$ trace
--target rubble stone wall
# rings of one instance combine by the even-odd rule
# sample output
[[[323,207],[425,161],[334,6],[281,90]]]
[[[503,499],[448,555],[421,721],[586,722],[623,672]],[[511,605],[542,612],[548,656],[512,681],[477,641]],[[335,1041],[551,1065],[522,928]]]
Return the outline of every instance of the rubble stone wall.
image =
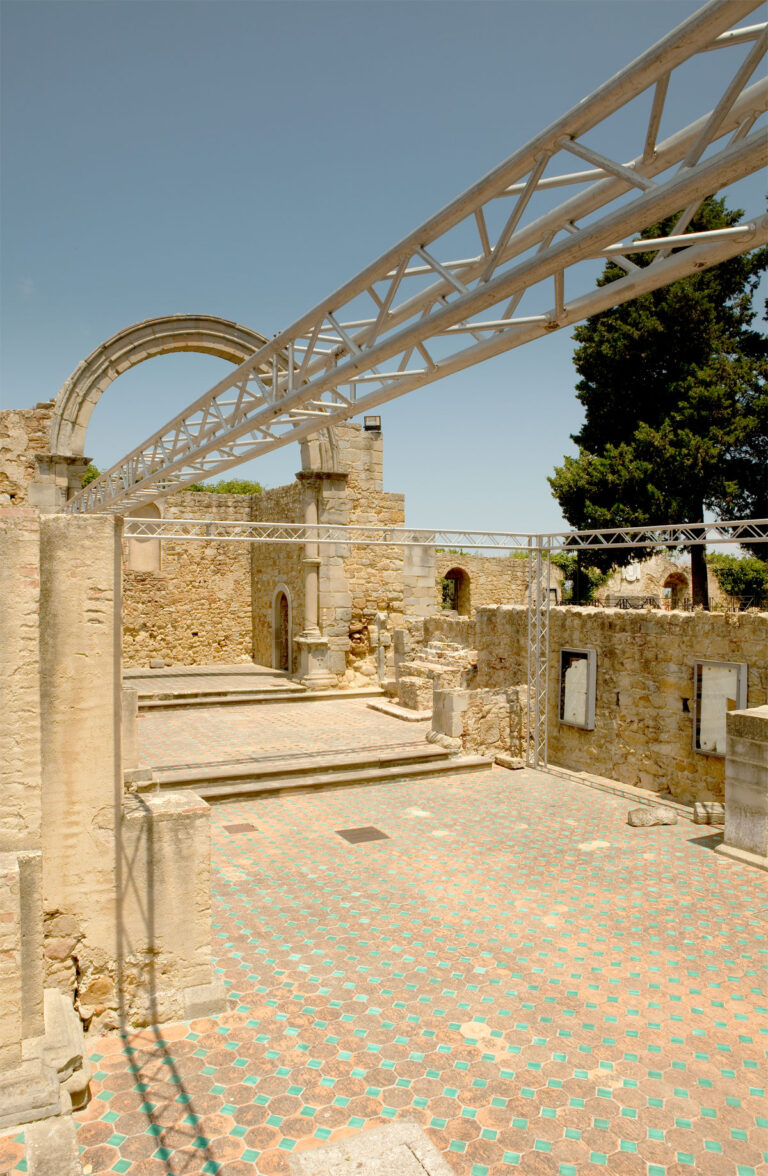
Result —
[[[550,613],[549,712],[549,757],[553,764],[610,778],[658,792],[668,792],[683,802],[724,798],[724,758],[693,751],[694,693],[694,662],[699,661],[739,662],[748,664],[748,708],[768,703],[768,613],[694,613],[563,607]],[[425,623],[426,637],[471,643],[478,651],[477,689],[503,690],[527,681],[527,610],[520,606],[479,609],[474,623],[443,617],[432,618]],[[559,655],[562,648],[597,650],[595,730],[585,730],[559,722]]]
[[[596,593],[595,599],[603,604],[609,596],[623,595],[628,596],[655,596],[662,607],[673,607],[674,602],[668,600],[665,605],[664,586],[669,577],[684,577],[685,582],[680,589],[681,596],[691,598],[691,573],[689,560],[676,561],[663,554],[657,554],[646,560],[630,564],[613,572]],[[711,608],[725,604],[728,598],[722,591],[712,570],[708,568],[708,589]]]
[[[442,597],[442,581],[448,571],[461,568],[469,578],[469,604],[465,616],[478,608],[504,604],[525,604],[528,592],[528,559],[493,557],[443,551],[437,551],[436,558],[435,600],[437,609],[441,607]],[[553,568],[553,586],[558,586],[558,597],[562,574],[559,569]]]
[[[283,586],[290,601],[292,670],[294,669],[296,652],[293,640],[304,629],[304,590],[302,561],[304,557],[304,547],[299,544],[262,543],[250,545],[252,597],[252,656],[255,663],[273,666],[273,604],[276,591]],[[252,499],[252,518],[259,521],[292,522],[301,523],[303,519],[302,490],[298,482],[286,486],[268,490]]]
[[[129,567],[128,552],[130,540],[124,540],[123,626],[123,663],[129,667],[148,666],[152,658],[182,665],[244,662],[250,660],[253,646],[251,606],[251,545],[226,542],[162,541],[159,571],[134,571]],[[164,500],[163,515],[167,518],[250,520],[253,502],[258,496],[185,491]]]
[[[28,486],[38,473],[34,455],[50,453],[50,427],[54,404],[53,400],[37,404],[34,408],[23,410],[10,410],[0,413],[0,506],[26,506],[29,502]]]

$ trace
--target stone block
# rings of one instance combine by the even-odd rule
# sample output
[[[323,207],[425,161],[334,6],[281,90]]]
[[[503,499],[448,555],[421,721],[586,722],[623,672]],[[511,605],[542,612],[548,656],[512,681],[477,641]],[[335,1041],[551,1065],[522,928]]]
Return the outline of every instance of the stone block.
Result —
[[[629,811],[627,817],[627,824],[633,827],[647,827],[659,825],[673,825],[677,823],[678,817],[675,811],[665,806],[642,806]]]
[[[698,824],[719,825],[724,825],[725,821],[725,805],[719,802],[709,801],[697,801],[694,805],[694,823]]]
[[[76,1138],[76,1125],[73,1119],[66,1117],[45,1120],[31,1125],[26,1129],[25,1136],[27,1151],[27,1171],[30,1176],[83,1176],[83,1170],[79,1156],[79,1149]]]
[[[10,1070],[0,1071],[0,1131],[12,1127],[57,1115],[70,1109],[69,1097],[62,1091],[56,1071],[38,1058],[33,1058]]]
[[[768,867],[768,705],[748,710],[731,712],[727,717],[725,808],[725,830],[724,843],[717,850],[725,855],[735,857],[741,853],[765,860]]]

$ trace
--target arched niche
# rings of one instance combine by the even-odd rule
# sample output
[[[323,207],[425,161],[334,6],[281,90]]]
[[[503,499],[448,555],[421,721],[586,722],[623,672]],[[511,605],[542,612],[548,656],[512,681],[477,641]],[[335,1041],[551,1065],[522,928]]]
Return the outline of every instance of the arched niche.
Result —
[[[149,537],[136,537],[127,539],[126,546],[126,565],[128,570],[136,572],[159,572],[161,568],[161,539]],[[154,503],[146,503],[130,512],[128,517],[144,519],[159,519],[163,516],[158,505]]]
[[[289,673],[293,672],[292,608],[290,591],[285,584],[279,583],[274,592],[272,602],[272,662],[273,668]]]
[[[471,607],[470,576],[466,570],[458,566],[450,569],[443,575],[443,595],[442,604],[443,608],[455,610],[458,614],[466,616],[470,615]]]

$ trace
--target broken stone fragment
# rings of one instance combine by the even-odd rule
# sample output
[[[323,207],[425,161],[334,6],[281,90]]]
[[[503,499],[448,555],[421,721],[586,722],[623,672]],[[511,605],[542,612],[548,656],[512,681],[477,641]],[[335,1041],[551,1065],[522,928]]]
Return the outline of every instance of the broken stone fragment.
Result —
[[[634,827],[647,827],[657,825],[672,825],[678,822],[677,812],[665,806],[642,806],[629,811],[627,817],[627,824]]]

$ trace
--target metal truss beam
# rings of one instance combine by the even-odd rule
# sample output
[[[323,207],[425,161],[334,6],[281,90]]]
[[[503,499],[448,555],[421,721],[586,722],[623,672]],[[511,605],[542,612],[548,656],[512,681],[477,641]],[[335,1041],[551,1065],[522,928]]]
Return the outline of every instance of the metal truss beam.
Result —
[[[768,241],[768,216],[757,214],[735,229],[713,233],[685,233],[702,199],[768,164],[768,136],[759,121],[768,107],[768,80],[757,73],[768,43],[768,25],[737,26],[758,4],[758,0],[713,0],[451,203],[273,340],[69,502],[68,510],[125,512],[143,501],[156,499],[386,402],[433,381]],[[706,65],[714,52],[734,55],[730,80],[700,117],[659,143],[661,118],[672,117],[682,102],[669,96],[686,86],[686,64],[699,54]],[[610,119],[644,93],[649,106],[634,156],[626,162],[599,141]],[[611,257],[627,272],[623,278],[597,289],[581,264]],[[659,220],[679,213],[672,233],[662,240],[640,242],[637,236]],[[576,190],[552,209],[550,190],[563,187]],[[576,171],[567,169],[573,158],[593,166]],[[640,253],[656,251],[649,265],[639,266]],[[687,99],[695,102],[702,88],[698,78]]]
[[[125,517],[123,534],[128,538],[156,538],[164,540],[304,544],[308,542],[326,545],[421,547],[547,554],[599,549],[686,547],[707,544],[768,543],[768,519],[666,525],[592,531],[568,531],[548,533],[499,532],[326,524],[190,519],[153,519]]]
[[[650,552],[669,547],[733,544],[768,544],[768,519],[740,520],[690,524],[678,524],[578,532],[518,533],[444,530],[268,522],[230,522],[218,520],[148,519],[127,517],[124,521],[124,535],[128,538],[156,538],[161,540],[285,544],[349,545],[447,548],[468,551],[499,551],[528,556],[527,695],[526,766],[542,768],[548,765],[548,688],[551,555],[558,552],[572,553],[582,550],[640,548]]]

